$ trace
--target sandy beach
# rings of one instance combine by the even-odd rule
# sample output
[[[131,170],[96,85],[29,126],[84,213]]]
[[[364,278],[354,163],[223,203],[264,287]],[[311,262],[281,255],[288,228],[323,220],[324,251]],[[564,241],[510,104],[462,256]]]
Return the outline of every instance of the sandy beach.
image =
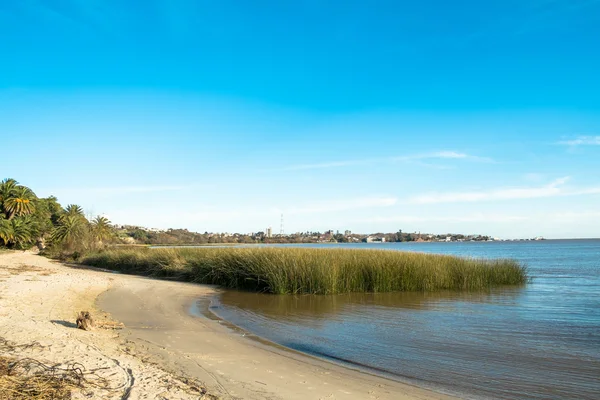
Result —
[[[28,252],[0,252],[0,337],[17,345],[37,344],[33,346],[12,347],[8,350],[0,350],[3,355],[19,358],[30,357],[52,364],[80,363],[110,384],[89,389],[92,398],[120,399],[189,398],[256,399],[446,399],[450,397],[409,385],[378,377],[254,340],[214,319],[190,315],[189,309],[198,299],[214,294],[215,288],[208,286],[156,280],[64,265]],[[74,324],[77,312],[88,309],[96,318],[98,327],[92,331],[78,330]],[[74,398],[84,398],[87,393],[74,393]],[[198,390],[205,387],[206,393]]]

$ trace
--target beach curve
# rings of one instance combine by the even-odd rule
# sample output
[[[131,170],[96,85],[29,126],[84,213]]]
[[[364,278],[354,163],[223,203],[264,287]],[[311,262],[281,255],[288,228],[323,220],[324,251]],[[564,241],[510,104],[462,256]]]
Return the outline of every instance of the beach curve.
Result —
[[[237,330],[232,330],[219,320],[191,315],[188,310],[201,296],[214,296],[215,290],[209,286],[139,278],[124,285],[118,284],[100,296],[97,303],[99,307],[108,312],[116,319],[125,323],[127,339],[141,345],[154,361],[179,374],[186,374],[204,382],[210,392],[226,399],[396,399],[449,399],[449,396],[344,367],[321,359],[249,339]]]
[[[215,320],[193,316],[188,312],[191,304],[203,296],[214,295],[215,287],[152,279],[68,266],[28,252],[9,252],[0,254],[0,337],[19,344],[39,342],[44,348],[19,351],[9,355],[16,357],[37,357],[52,363],[80,362],[89,370],[96,369],[111,382],[113,390],[95,389],[94,398],[122,398],[125,394],[129,399],[164,398],[182,398],[274,399],[449,399],[449,396],[357,371],[309,356],[268,346],[246,338]],[[88,332],[73,328],[74,314],[84,309],[93,311],[103,328]],[[199,393],[195,382],[201,382],[208,394]],[[121,328],[117,321],[125,324]]]

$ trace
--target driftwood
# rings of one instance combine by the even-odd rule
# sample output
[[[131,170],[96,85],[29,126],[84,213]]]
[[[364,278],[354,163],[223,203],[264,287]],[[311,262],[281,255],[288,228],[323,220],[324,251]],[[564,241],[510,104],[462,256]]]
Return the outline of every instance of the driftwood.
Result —
[[[77,328],[85,330],[92,330],[94,327],[94,321],[91,315],[88,311],[81,311],[78,315],[76,321]]]

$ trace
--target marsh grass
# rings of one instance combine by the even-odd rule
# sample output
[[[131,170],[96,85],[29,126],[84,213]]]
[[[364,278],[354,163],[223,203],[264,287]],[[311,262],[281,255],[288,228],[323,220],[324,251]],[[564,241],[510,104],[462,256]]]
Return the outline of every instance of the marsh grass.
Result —
[[[232,288],[279,294],[332,294],[357,292],[430,291],[449,290],[483,290],[502,285],[521,285],[528,281],[526,267],[516,261],[508,259],[489,260],[430,254],[380,250],[296,248],[172,248],[160,249],[137,248],[133,249],[110,249],[85,256],[80,262],[84,264],[128,273],[217,285]]]

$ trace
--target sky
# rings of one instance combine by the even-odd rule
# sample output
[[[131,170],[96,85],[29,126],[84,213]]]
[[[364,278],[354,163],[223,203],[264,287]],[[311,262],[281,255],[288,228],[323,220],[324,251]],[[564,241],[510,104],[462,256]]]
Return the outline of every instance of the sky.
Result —
[[[302,231],[407,232],[486,234],[502,238],[557,238],[600,237],[600,0],[406,1],[241,1],[165,0],[140,1],[92,0],[0,0],[0,179],[11,177],[32,188],[38,196],[56,195],[62,204],[80,204],[89,215],[106,215],[113,223],[214,232],[258,232],[270,226],[279,233],[282,213],[285,233]]]

